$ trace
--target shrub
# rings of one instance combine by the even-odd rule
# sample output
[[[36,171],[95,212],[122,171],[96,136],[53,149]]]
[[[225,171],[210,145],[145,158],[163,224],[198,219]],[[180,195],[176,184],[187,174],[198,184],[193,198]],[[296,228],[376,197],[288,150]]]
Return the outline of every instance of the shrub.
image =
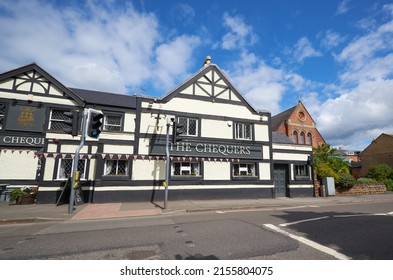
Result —
[[[374,185],[378,182],[375,179],[362,177],[362,178],[357,179],[356,183],[360,185]]]
[[[356,181],[351,174],[343,173],[339,175],[339,179],[337,183],[337,187],[342,188],[351,188],[355,185]]]
[[[23,196],[24,195],[28,194],[32,195],[36,195],[36,191],[34,191],[30,188],[26,187],[21,187],[23,188],[17,188],[13,189],[10,193],[10,203],[18,203],[19,198]]]
[[[388,191],[393,191],[393,179],[386,179],[384,182],[385,185]]]
[[[337,182],[339,179],[339,174],[333,170],[329,164],[324,162],[319,162],[315,164],[315,170],[319,178],[326,177],[333,177]]]
[[[10,193],[10,203],[13,203],[18,201],[19,197],[21,197],[24,193],[22,189],[20,188],[15,188],[17,189],[13,189]]]
[[[366,175],[367,178],[371,178],[376,180],[382,182],[387,179],[393,179],[393,169],[389,166],[386,164],[379,164],[369,169]]]

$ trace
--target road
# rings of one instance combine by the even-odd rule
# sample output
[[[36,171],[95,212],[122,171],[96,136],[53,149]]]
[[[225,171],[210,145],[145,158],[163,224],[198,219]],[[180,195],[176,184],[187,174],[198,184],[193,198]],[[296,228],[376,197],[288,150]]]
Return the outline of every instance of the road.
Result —
[[[296,260],[369,259],[384,259],[393,260],[393,246],[391,240],[393,233],[393,205],[389,202],[348,204],[329,206],[318,206],[314,205],[277,209],[265,209],[187,213],[135,218],[86,221],[46,222],[27,224],[5,225],[0,226],[0,259],[77,259],[135,259],[166,259],[170,260],[191,259],[209,259],[232,260],[241,259]]]

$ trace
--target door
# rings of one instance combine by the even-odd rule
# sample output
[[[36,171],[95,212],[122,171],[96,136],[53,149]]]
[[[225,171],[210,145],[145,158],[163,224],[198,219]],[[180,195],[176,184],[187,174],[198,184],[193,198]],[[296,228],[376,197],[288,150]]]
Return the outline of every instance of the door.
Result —
[[[287,196],[288,173],[288,169],[287,165],[274,165],[274,186],[275,196],[278,197],[283,197]]]

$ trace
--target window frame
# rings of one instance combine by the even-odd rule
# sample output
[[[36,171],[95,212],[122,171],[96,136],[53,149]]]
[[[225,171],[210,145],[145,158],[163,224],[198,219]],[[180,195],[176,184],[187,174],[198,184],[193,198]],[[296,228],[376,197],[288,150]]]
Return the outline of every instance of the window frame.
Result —
[[[181,136],[198,137],[199,135],[199,118],[190,117],[186,116],[178,116],[177,118],[177,122],[180,124],[184,124],[179,120],[182,119],[186,119],[186,125],[183,127]],[[196,121],[195,128],[195,136],[194,134],[190,134],[190,120],[194,120]]]
[[[124,130],[124,125],[123,127],[124,119],[124,115],[119,113],[113,113],[109,112],[109,113],[104,112],[103,123],[102,130],[109,133],[114,133],[123,132]],[[111,116],[120,117],[120,124],[118,125],[108,124],[106,123],[107,121],[108,116]],[[119,127],[119,130],[111,130],[107,129],[107,126],[115,127]]]
[[[235,180],[242,181],[246,181],[251,180],[249,181],[258,180],[259,177],[258,162],[253,162],[247,161],[241,162],[243,161],[235,163],[237,162],[231,164],[231,176],[232,180],[237,181]],[[253,174],[249,175],[240,175],[240,168],[246,168],[248,173],[249,168],[249,164],[253,166],[252,171],[253,169]],[[238,164],[239,166],[239,175],[235,175],[235,169]],[[242,167],[241,165],[246,165]]]
[[[234,138],[235,140],[239,140],[252,141],[254,136],[254,127],[252,123],[238,122],[234,122]],[[246,126],[249,126],[249,137],[242,137],[239,135],[241,131],[244,136],[246,131],[245,130]],[[239,126],[241,126],[241,128],[239,131]]]
[[[300,131],[299,144],[304,145],[306,144],[306,136],[305,132],[302,131],[301,133]]]
[[[304,163],[300,164],[294,164],[294,178],[296,181],[303,180],[310,180],[310,167],[308,164]]]
[[[312,145],[312,133],[310,132],[308,132],[306,136],[306,144],[308,145]]]
[[[129,162],[128,160],[116,159],[107,159],[104,161],[104,165],[103,172],[102,176],[108,177],[128,177],[130,172],[129,171],[130,167],[129,166]],[[116,162],[116,174],[105,174],[107,170],[107,166],[109,160],[110,161]],[[127,174],[123,174],[119,175],[118,173],[119,165],[119,161],[121,161],[125,163],[125,173]]]
[[[201,161],[181,161],[173,160],[175,161],[171,161],[170,169],[170,176],[172,181],[196,181],[203,180],[203,162]],[[175,164],[180,164],[180,171],[182,167],[182,164],[184,164],[186,163],[190,164],[189,168],[191,173],[192,169],[191,164],[198,164],[198,171],[199,173],[195,175],[189,174],[191,175],[186,175],[179,174],[181,175],[176,175],[174,174],[175,170]]]
[[[60,158],[58,162],[58,165],[56,175],[56,179],[54,180],[62,181],[67,180],[67,177],[62,178],[61,176],[60,178],[60,171],[62,167],[62,163],[66,160],[68,161],[68,160],[72,161],[71,168],[71,172],[74,162],[72,158]],[[79,159],[78,162],[78,166],[83,160],[84,164],[84,169],[82,174],[80,174],[80,180],[87,180],[87,159]]]
[[[293,131],[292,136],[292,141],[294,144],[298,144],[299,142],[299,135],[298,131],[294,130],[296,131]]]
[[[48,130],[50,131],[57,132],[61,132],[65,133],[62,129],[58,129],[52,128],[52,123],[55,122],[59,122],[63,123],[68,120],[66,119],[53,119],[53,111],[55,110],[65,112],[72,111],[71,109],[61,108],[50,108],[50,111],[48,125]],[[65,118],[67,118],[66,115]]]

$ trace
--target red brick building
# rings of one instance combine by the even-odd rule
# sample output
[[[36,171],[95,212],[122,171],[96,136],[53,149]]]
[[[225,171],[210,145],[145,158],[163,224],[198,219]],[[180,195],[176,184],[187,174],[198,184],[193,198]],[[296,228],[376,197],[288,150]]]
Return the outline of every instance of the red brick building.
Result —
[[[291,108],[272,117],[272,132],[280,132],[286,134],[295,144],[299,144],[312,145],[314,148],[326,142],[316,127],[316,123],[315,122],[301,101],[299,101],[297,105]]]

